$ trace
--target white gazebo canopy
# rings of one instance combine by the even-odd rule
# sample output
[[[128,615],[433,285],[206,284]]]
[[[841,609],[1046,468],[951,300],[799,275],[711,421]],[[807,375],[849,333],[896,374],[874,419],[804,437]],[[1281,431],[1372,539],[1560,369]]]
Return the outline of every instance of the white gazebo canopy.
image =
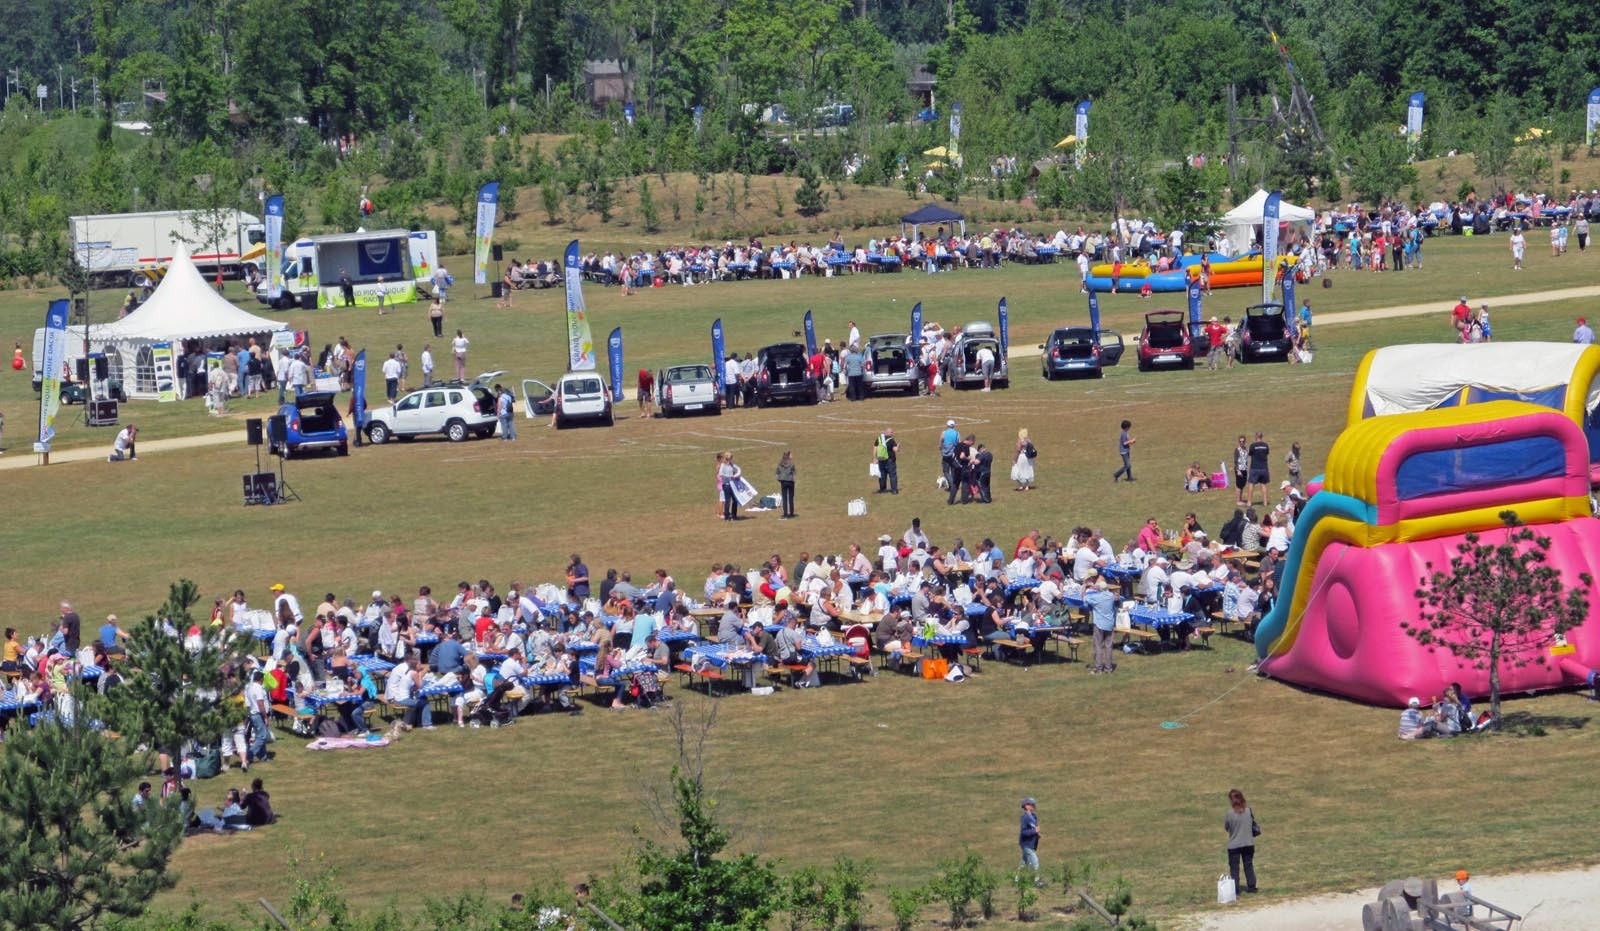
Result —
[[[119,369],[124,389],[132,397],[158,397],[151,347],[158,343],[172,343],[173,358],[182,352],[184,340],[220,340],[230,337],[267,336],[285,326],[278,321],[246,312],[220,296],[196,268],[184,243],[178,242],[164,277],[149,298],[128,316],[114,322],[90,327],[88,340],[95,349],[106,353],[115,369]]]
[[[1261,242],[1259,229],[1265,221],[1265,207],[1269,193],[1259,188],[1251,197],[1225,214],[1221,224],[1236,253],[1244,251],[1248,245]],[[1309,208],[1293,205],[1285,200],[1280,202],[1279,222],[1309,226],[1314,220],[1314,213]]]

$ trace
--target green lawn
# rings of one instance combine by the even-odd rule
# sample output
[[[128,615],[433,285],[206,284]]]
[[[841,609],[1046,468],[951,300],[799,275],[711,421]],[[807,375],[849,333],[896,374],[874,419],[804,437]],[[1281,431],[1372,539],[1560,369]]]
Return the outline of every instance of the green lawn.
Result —
[[[1319,329],[1313,366],[1138,374],[1130,363],[1099,381],[1044,383],[1034,363],[1018,363],[1010,391],[754,411],[674,421],[623,419],[613,428],[554,431],[524,420],[518,444],[417,442],[287,465],[304,504],[244,510],[237,477],[255,466],[245,445],[148,455],[135,465],[89,463],[0,472],[8,527],[0,578],[5,624],[42,631],[62,596],[74,598],[86,620],[152,610],[172,578],[189,576],[209,595],[243,587],[257,603],[281,580],[309,606],[324,592],[446,590],[460,579],[553,581],[575,550],[595,569],[667,570],[696,591],[711,561],[753,564],[770,553],[838,552],[921,518],[936,541],[1016,538],[1032,527],[1060,535],[1079,523],[1103,528],[1119,546],[1148,515],[1172,526],[1189,509],[1214,528],[1232,514],[1231,494],[1184,495],[1180,469],[1195,458],[1212,467],[1241,432],[1263,431],[1278,453],[1298,439],[1314,475],[1339,429],[1355,363],[1373,345],[1440,339],[1453,299],[1595,283],[1600,259],[1575,255],[1511,274],[1499,239],[1431,243],[1422,273],[1338,275],[1333,289],[1310,291],[1319,313],[1437,300],[1441,314]],[[900,884],[928,878],[936,861],[969,845],[1000,867],[1012,861],[1017,799],[1040,798],[1047,862],[1087,854],[1111,859],[1136,883],[1136,897],[1163,915],[1203,906],[1222,864],[1220,819],[1228,787],[1244,789],[1265,825],[1259,865],[1269,896],[1359,887],[1399,875],[1566,864],[1591,858],[1593,707],[1568,694],[1514,702],[1512,711],[1549,717],[1548,737],[1403,746],[1393,739],[1394,714],[1247,678],[1252,648],[1219,637],[1212,652],[1126,658],[1116,678],[1089,678],[1080,665],[1021,670],[991,664],[961,687],[900,679],[719,702],[710,758],[740,845],[802,864],[844,853],[874,860],[881,879]],[[261,772],[286,823],[246,837],[197,839],[180,854],[181,883],[169,905],[192,893],[219,915],[260,895],[283,898],[287,856],[326,853],[358,901],[415,905],[420,892],[476,886],[504,895],[533,876],[566,884],[615,863],[646,819],[640,786],[660,782],[672,758],[662,716],[592,710],[582,718],[531,718],[504,732],[437,730],[380,753],[314,755],[287,741]],[[615,290],[587,292],[597,337],[624,326],[629,370],[707,357],[709,321],[723,318],[732,351],[790,338],[811,306],[822,336],[902,330],[912,302],[948,326],[992,317],[997,298],[1008,296],[1016,345],[1086,313],[1069,266],[666,289],[623,299]],[[467,298],[451,304],[446,324],[473,337],[472,369],[553,378],[565,359],[560,294],[536,291],[507,311]],[[1040,449],[1038,492],[1014,494],[999,467],[993,507],[947,508],[934,486],[937,432],[951,416],[1006,455],[1018,428],[1028,427]],[[763,492],[784,447],[799,460],[799,521],[760,516],[730,528],[713,519],[712,452],[732,448]],[[392,317],[320,312],[286,315],[319,345],[343,334],[372,350],[402,341],[415,355],[429,332],[421,306]],[[1497,339],[1565,339],[1592,300],[1505,309],[1494,316]],[[901,496],[868,495],[870,438],[892,424],[905,447]],[[195,405],[132,404],[146,440],[217,428]],[[6,458],[22,454],[36,411],[24,377],[0,376],[0,409],[10,415]],[[0,294],[0,338],[30,338],[47,294]],[[1138,485],[1110,484],[1117,421],[1135,421]],[[1107,296],[1106,324],[1133,336],[1141,312],[1173,303]],[[1254,297],[1247,289],[1217,292],[1206,312],[1236,313]],[[66,425],[61,445],[110,443],[109,433]],[[866,494],[868,518],[846,518],[845,501]],[[207,805],[237,778],[200,784]],[[1182,730],[1159,725],[1198,708]],[[439,865],[417,883],[419,857]]]

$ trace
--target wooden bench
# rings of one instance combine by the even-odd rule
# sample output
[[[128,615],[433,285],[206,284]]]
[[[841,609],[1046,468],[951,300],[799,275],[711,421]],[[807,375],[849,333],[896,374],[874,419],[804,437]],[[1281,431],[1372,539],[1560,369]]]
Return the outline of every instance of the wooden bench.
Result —
[[[716,684],[725,681],[725,675],[710,667],[700,670],[695,669],[687,663],[680,663],[671,667],[682,676],[689,688],[693,687],[695,679],[698,678],[704,682],[707,696],[713,698]]]
[[[1199,636],[1203,645],[1209,648],[1209,638],[1218,631],[1213,626],[1202,626],[1194,629],[1193,634]]]
[[[298,733],[297,725],[304,723],[309,723],[317,717],[317,713],[309,709],[297,709],[287,704],[278,703],[270,705],[270,711],[273,719],[281,726],[287,725],[291,731]]]
[[[868,675],[875,675],[872,668],[872,664],[869,658],[851,654],[847,654],[840,657],[844,663],[848,664],[857,679],[863,678]]]
[[[1115,633],[1122,635],[1121,645],[1126,645],[1132,642],[1137,642],[1141,651],[1146,644],[1159,639],[1159,635],[1155,631],[1134,627],[1123,629],[1118,629]]]
[[[972,666],[972,671],[977,672],[981,666],[981,659],[985,651],[983,647],[975,645],[973,646],[964,647],[961,651],[962,656],[970,661]]]
[[[1013,649],[1023,653],[1024,658],[1032,646],[1031,642],[1025,638],[1015,637],[1011,639],[988,641],[991,645],[997,648],[996,657],[1002,655],[998,652],[998,648],[1004,647]]]
[[[1052,634],[1050,639],[1065,648],[1068,652],[1070,661],[1075,662],[1079,661],[1079,651],[1083,643],[1083,639],[1065,633],[1057,632]]]

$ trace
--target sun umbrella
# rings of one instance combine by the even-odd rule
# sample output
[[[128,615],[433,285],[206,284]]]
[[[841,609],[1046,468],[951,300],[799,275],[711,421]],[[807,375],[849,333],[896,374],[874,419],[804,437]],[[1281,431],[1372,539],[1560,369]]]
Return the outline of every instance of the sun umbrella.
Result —
[[[1074,144],[1077,142],[1077,138],[1075,134],[1069,134],[1054,146],[1054,148],[1064,148]]]

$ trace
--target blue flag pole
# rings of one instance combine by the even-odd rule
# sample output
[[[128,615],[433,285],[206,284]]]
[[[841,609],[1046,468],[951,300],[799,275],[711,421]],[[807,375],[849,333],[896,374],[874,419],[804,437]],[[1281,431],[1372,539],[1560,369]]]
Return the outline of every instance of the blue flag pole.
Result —
[[[812,310],[808,309],[805,314],[803,322],[803,327],[808,357],[817,354],[817,345],[815,335],[815,327]]]
[[[611,333],[608,339],[608,350],[614,402],[620,404],[624,399],[623,374],[623,366],[624,362],[622,329],[618,326]]]

